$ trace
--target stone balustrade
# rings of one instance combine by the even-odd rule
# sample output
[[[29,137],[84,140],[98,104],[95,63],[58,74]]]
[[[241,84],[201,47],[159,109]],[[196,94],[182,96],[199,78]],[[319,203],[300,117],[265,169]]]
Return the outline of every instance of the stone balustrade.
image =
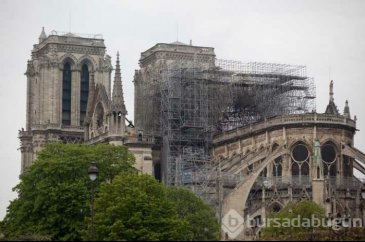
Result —
[[[176,48],[172,48],[172,46],[173,44],[158,43],[160,44],[158,44],[146,51],[141,54],[141,57],[142,59],[146,57],[151,55],[153,52],[160,51],[171,51],[175,49],[180,52],[189,53],[189,52],[194,53],[195,53],[197,49],[199,50],[198,54],[204,54],[215,55],[214,52],[214,48],[208,47],[202,47],[187,45],[176,45]]]
[[[153,145],[155,141],[153,136],[149,135],[144,135],[141,137],[133,136],[125,137],[124,142],[125,144],[132,143],[140,143]],[[107,138],[113,138],[113,136],[108,132],[107,132],[90,139],[85,143],[90,144],[94,144],[103,142]],[[117,136],[115,137],[119,137],[121,136]]]
[[[80,126],[70,126],[55,124],[34,124],[36,125],[32,125],[31,129],[32,131],[39,130],[59,130],[57,129],[61,130],[61,129],[65,131],[78,131],[82,132],[84,131],[84,127]]]
[[[269,118],[263,121],[259,122],[239,128],[224,132],[214,137],[213,144],[217,145],[231,140],[235,140],[239,137],[249,136],[254,133],[258,133],[262,131],[276,127],[284,127],[288,125],[296,125],[300,126],[305,124],[314,125],[337,125],[346,127],[351,129],[356,130],[356,121],[347,118],[343,116],[337,116],[333,115],[312,113],[306,114],[300,114],[280,116]]]
[[[41,49],[48,44],[71,44],[87,46],[98,47],[105,47],[104,41],[101,35],[97,35],[75,34],[66,34],[59,32],[51,32],[51,33],[48,38],[39,44],[34,47],[38,50]]]

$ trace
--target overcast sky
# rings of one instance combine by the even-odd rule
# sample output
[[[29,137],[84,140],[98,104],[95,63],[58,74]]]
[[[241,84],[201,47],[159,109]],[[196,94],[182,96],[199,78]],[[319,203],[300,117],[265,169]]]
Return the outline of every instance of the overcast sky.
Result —
[[[349,100],[352,115],[356,114],[358,118],[358,131],[354,145],[365,151],[365,79],[365,1],[345,0],[341,1],[331,0],[297,1],[293,0],[251,1],[191,1],[187,0],[173,1],[146,1],[84,1],[50,0],[36,1],[0,0],[0,102],[1,108],[0,163],[0,221],[3,217],[10,200],[14,199],[16,195],[10,191],[17,184],[20,170],[20,161],[19,142],[17,138],[18,130],[25,126],[26,88],[26,78],[24,74],[33,44],[37,43],[43,25],[47,34],[52,30],[69,31],[76,33],[102,34],[109,54],[115,64],[116,51],[120,51],[124,89],[129,118],[133,119],[133,71],[138,68],[138,61],[141,52],[160,42],[167,43],[178,40],[187,44],[191,38],[194,45],[214,47],[217,58],[250,61],[269,62],[306,65],[308,75],[314,78],[317,89],[317,112],[324,112],[329,99],[328,94],[329,79],[334,79],[335,101],[342,113],[345,100]]]

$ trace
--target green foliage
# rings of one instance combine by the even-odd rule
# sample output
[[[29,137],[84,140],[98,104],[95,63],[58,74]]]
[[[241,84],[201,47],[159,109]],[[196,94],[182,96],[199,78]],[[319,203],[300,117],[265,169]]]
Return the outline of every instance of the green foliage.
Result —
[[[309,232],[301,232],[283,235],[275,236],[277,237],[271,236],[267,236],[259,239],[263,240],[268,241],[365,241],[365,228],[343,228],[338,231],[329,228],[326,230],[317,230]]]
[[[288,236],[312,233],[316,230],[323,230],[322,224],[326,222],[325,215],[325,210],[321,207],[312,201],[303,201],[296,204],[290,204],[283,210],[277,213],[273,213],[269,218],[265,228],[262,231],[262,239],[266,239],[288,237]]]
[[[106,145],[91,146],[53,143],[47,146],[38,154],[38,158],[35,162],[21,177],[21,181],[14,189],[18,194],[18,198],[10,203],[5,220],[0,223],[0,235],[5,234],[5,239],[25,241],[41,241],[58,240],[62,241],[88,239],[90,219],[90,194],[91,184],[87,172],[91,162],[96,162],[100,172],[96,194],[95,207],[95,239],[102,240],[213,240],[219,239],[219,226],[213,211],[191,192],[185,189],[167,188],[150,176],[146,175],[139,175],[133,166],[134,158],[125,147]]]
[[[219,240],[220,232],[218,220],[215,214],[214,210],[207,205],[191,191],[186,189],[174,187],[169,187],[167,193],[168,199],[175,204],[176,209],[180,218],[187,221],[189,225],[189,229],[192,233],[193,237],[192,238],[193,241],[210,241]]]
[[[21,181],[14,189],[18,194],[18,198],[11,202],[8,208],[7,214],[3,222],[3,233],[7,239],[16,239],[28,237],[47,238],[54,240],[80,240],[81,236],[80,232],[85,229],[85,218],[90,212],[90,182],[87,172],[91,162],[96,162],[100,172],[98,182],[111,181],[118,174],[122,172],[136,173],[135,169],[133,168],[134,158],[125,147],[109,145],[94,145],[96,146],[54,143],[47,146],[38,154],[38,158],[32,166],[20,177]]]
[[[167,199],[165,187],[149,175],[144,175],[128,174],[118,176],[110,183],[105,183],[101,185],[99,195],[95,202],[95,239],[100,241],[123,240],[169,240],[191,240],[192,236],[186,221],[180,219],[175,209],[174,204]],[[85,238],[89,240],[88,233],[88,229],[85,232]]]
[[[17,241],[52,241],[50,237],[49,236],[45,236],[39,235],[34,234],[34,235],[19,236],[12,239],[12,240]]]
[[[3,227],[3,223],[4,222],[0,221],[0,241],[4,241],[4,236],[3,229],[4,231]]]

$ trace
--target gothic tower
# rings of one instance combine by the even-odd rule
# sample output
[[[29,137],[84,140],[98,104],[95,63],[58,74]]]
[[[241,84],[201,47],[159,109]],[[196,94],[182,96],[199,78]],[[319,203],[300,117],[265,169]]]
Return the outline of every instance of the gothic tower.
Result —
[[[129,151],[135,156],[135,166],[140,172],[154,175],[153,168],[152,148],[154,144],[154,140],[153,137],[144,135],[144,136],[137,134],[135,128],[131,124],[126,127],[126,119],[127,111],[125,106],[119,56],[119,51],[117,57],[114,76],[113,90],[111,98],[108,94],[103,84],[96,84],[94,88],[92,88],[89,97],[89,101],[87,115],[85,122],[85,143],[88,144],[107,143],[115,145],[122,145],[128,147]]]
[[[119,144],[123,145],[125,140],[126,132],[125,117],[126,119],[127,112],[124,101],[123,90],[119,57],[119,51],[117,57],[113,87],[112,98],[108,93],[103,84],[97,84],[91,89],[89,97],[89,102],[87,114],[85,121],[85,141],[93,143],[93,140],[106,142],[121,141]]]
[[[111,105],[112,117],[110,127],[111,125],[111,133],[115,135],[122,135],[124,134],[126,130],[125,123],[125,117],[127,114],[127,112],[124,101],[123,89],[121,77],[121,73],[119,57],[119,53],[118,51],[117,56],[116,67],[115,72],[113,88],[112,102]]]
[[[70,33],[62,33],[53,31],[47,36],[43,28],[39,38],[39,43],[34,45],[32,52],[31,58],[28,62],[26,73],[27,81],[26,130],[22,129],[19,133],[19,138],[21,142],[22,164],[22,173],[36,158],[36,152],[40,150],[42,146],[51,141],[74,142],[83,142],[84,138],[84,125],[90,93],[94,86],[99,84],[104,86],[108,96],[110,96],[111,90],[111,74],[112,68],[110,56],[106,55],[106,49],[104,41],[100,35],[86,36],[78,35]]]

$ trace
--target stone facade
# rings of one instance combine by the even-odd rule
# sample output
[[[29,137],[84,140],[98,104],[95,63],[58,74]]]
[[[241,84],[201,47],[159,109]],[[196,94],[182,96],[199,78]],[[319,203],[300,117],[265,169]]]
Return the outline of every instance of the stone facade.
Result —
[[[364,174],[365,155],[354,147],[354,137],[356,130],[356,120],[351,119],[347,102],[344,115],[339,114],[333,99],[333,83],[331,83],[331,91],[330,106],[324,114],[313,113],[273,117],[261,122],[227,132],[215,137],[214,142],[214,158],[219,161],[222,173],[235,176],[235,185],[228,183],[223,186],[225,196],[222,205],[222,216],[234,208],[243,218],[251,217],[258,221],[263,221],[270,213],[280,211],[290,203],[306,200],[312,200],[325,208],[328,218],[344,217],[359,218],[365,223],[365,199],[362,195],[363,189],[363,183],[354,176],[352,168],[356,168]],[[243,232],[235,239],[244,240],[258,238],[261,228],[252,227],[245,223]],[[224,234],[223,238],[229,238],[229,234]]]
[[[26,74],[27,80],[27,98],[26,129],[19,130],[19,138],[21,142],[22,173],[36,158],[36,154],[48,142],[56,141],[78,143],[94,143],[101,142],[122,145],[130,144],[136,152],[146,154],[143,158],[137,158],[137,167],[143,167],[142,172],[153,174],[150,163],[150,159],[144,159],[144,157],[152,157],[151,142],[144,137],[138,140],[136,132],[132,128],[125,125],[125,117],[127,113],[125,109],[118,55],[113,91],[111,93],[111,74],[113,69],[110,56],[106,54],[104,40],[99,36],[81,36],[69,33],[65,34],[58,33],[54,31],[47,37],[43,29],[39,39],[39,43],[34,45],[32,52],[32,59],[28,62]]]
[[[43,30],[32,52],[32,57],[27,66],[27,99],[26,128],[19,131],[19,138],[21,142],[22,172],[36,159],[36,154],[46,144],[54,141],[92,144],[105,143],[127,146],[136,158],[136,168],[166,182],[168,157],[163,157],[170,137],[161,131],[161,98],[162,92],[159,85],[163,77],[163,70],[176,64],[183,70],[186,66],[195,71],[195,63],[199,63],[200,70],[216,68],[214,48],[188,45],[178,42],[167,44],[159,43],[141,54],[140,69],[135,72],[134,82],[135,88],[135,128],[131,123],[127,126],[125,122],[127,113],[124,102],[122,80],[118,53],[112,90],[111,74],[113,69],[110,56],[106,55],[104,41],[99,36],[83,37],[72,34],[60,34],[53,31],[48,37]],[[324,114],[311,113],[277,116],[255,123],[228,131],[223,131],[214,137],[209,151],[214,159],[201,159],[209,164],[216,162],[219,166],[213,168],[221,174],[225,174],[229,179],[218,180],[203,173],[204,179],[195,182],[205,186],[212,181],[213,196],[218,195],[221,215],[233,209],[243,217],[249,216],[261,220],[266,218],[272,211],[279,211],[290,203],[306,199],[312,200],[325,208],[328,217],[344,216],[362,219],[365,225],[365,201],[363,185],[353,174],[354,168],[365,174],[365,155],[354,147],[354,137],[356,130],[356,116],[352,120],[347,100],[344,112],[340,114],[334,101],[333,82],[330,82],[330,100]],[[251,239],[256,237],[260,231],[245,224],[243,232],[236,239]],[[190,145],[194,148],[199,148],[196,139],[193,145],[189,140],[183,144],[185,149]],[[191,131],[194,127],[184,124],[181,128]],[[175,155],[181,157],[181,150],[177,150]],[[212,80],[208,72],[206,80]],[[230,78],[234,77],[231,72],[227,72]],[[173,115],[167,118],[177,118]]]
[[[168,160],[173,160],[165,155],[168,149],[174,150],[176,147],[170,148],[166,145],[169,141],[162,139],[167,135],[162,133],[161,126],[164,125],[161,121],[165,112],[161,110],[162,82],[164,73],[166,76],[166,71],[174,66],[178,66],[184,68],[193,66],[198,63],[200,70],[214,67],[215,63],[215,55],[214,48],[209,47],[195,46],[186,44],[179,42],[171,43],[159,43],[142,53],[139,61],[140,69],[135,71],[134,82],[135,97],[134,116],[136,129],[142,134],[155,137],[154,153],[160,154],[153,156],[153,162],[156,172],[160,173],[159,179],[168,184],[167,176],[174,172],[168,169]]]
[[[160,105],[153,101],[160,92],[158,84],[162,79],[162,72],[172,65],[191,66],[194,62],[199,63],[200,68],[207,69],[215,65],[215,55],[214,48],[189,45],[179,42],[167,43],[159,43],[147,50],[141,53],[141,57],[139,61],[140,65],[140,70],[136,70],[134,79],[135,93],[135,106],[135,116],[134,118],[136,126],[139,130],[150,132],[150,134],[157,136],[161,136],[160,132],[160,120],[152,120],[148,117],[160,117]]]

